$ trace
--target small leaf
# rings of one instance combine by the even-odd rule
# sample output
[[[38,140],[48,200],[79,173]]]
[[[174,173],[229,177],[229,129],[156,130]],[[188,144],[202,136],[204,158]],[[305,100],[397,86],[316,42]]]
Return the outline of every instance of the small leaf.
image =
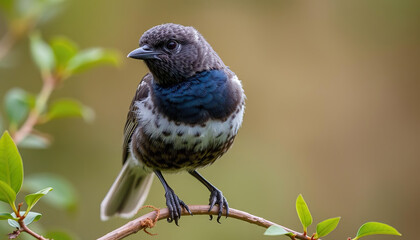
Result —
[[[285,230],[285,229],[277,225],[273,225],[269,227],[264,233],[264,235],[274,236],[277,235],[285,235],[291,233]]]
[[[305,232],[307,232],[307,227],[311,225],[312,223],[312,217],[307,205],[303,198],[301,194],[300,194],[297,199],[296,202],[296,208],[298,215],[303,227]]]
[[[14,191],[15,195],[19,192],[22,185],[23,179],[23,166],[21,157],[17,148],[13,140],[7,131],[0,137],[0,180],[6,184]]]
[[[43,73],[47,72],[51,73],[53,70],[55,66],[55,61],[54,54],[52,49],[47,43],[43,41],[39,33],[35,33],[30,36],[30,47],[32,55],[33,58],[38,67],[40,68]]]
[[[35,98],[34,96],[19,88],[13,88],[6,93],[4,101],[5,101],[5,105],[6,113],[11,123],[18,124],[22,122],[26,117],[31,107],[33,107],[35,103]]]
[[[71,240],[76,238],[71,234],[67,232],[63,231],[59,230],[61,231],[51,231],[47,232],[44,236],[49,239],[66,240]]]
[[[77,54],[78,48],[76,44],[70,40],[64,37],[55,37],[55,38],[51,40],[50,44],[52,48],[54,53],[55,59],[59,68],[65,68],[69,60]]]
[[[39,200],[39,199],[50,192],[53,189],[50,187],[46,188],[45,188],[35,193],[25,196],[25,201],[27,205],[29,210],[26,211],[29,211]]]
[[[78,201],[77,198],[77,193],[75,189],[71,183],[62,177],[58,175],[50,174],[38,174],[34,175],[26,176],[24,187],[25,191],[35,191],[48,185],[55,189],[53,192],[49,193],[49,195],[44,202],[49,204],[60,209],[73,210],[76,206]]]
[[[56,101],[52,103],[47,114],[47,119],[50,120],[59,118],[74,117],[80,117],[84,118],[85,121],[89,121],[93,120],[94,116],[93,110],[88,107],[83,105],[77,101],[76,100],[68,99],[62,99]]]
[[[84,50],[79,53],[69,60],[67,70],[68,74],[78,73],[91,68],[97,65],[102,64],[107,64],[118,65],[120,57],[116,52],[99,48],[92,48],[90,49]]]
[[[5,182],[0,180],[0,201],[2,201],[9,204],[10,206],[14,206],[14,202],[16,198],[16,194],[12,188],[6,183]]]
[[[384,234],[387,235],[396,235],[401,236],[401,234],[394,228],[386,224],[378,222],[367,222],[360,227],[355,238],[353,239],[358,239],[365,236],[372,235]]]
[[[0,220],[14,219],[14,217],[9,213],[0,213]]]
[[[31,133],[33,134],[29,134],[19,143],[19,147],[24,148],[40,149],[44,149],[48,147],[51,144],[49,139],[43,136],[35,134]]]
[[[16,221],[18,220],[8,219],[8,224],[13,227],[16,228],[20,228],[20,226],[18,222]],[[15,219],[16,217],[16,216],[13,212],[12,215]]]
[[[316,233],[318,238],[323,237],[327,235],[334,230],[337,226],[340,220],[340,217],[335,217],[337,218],[333,218],[327,219],[317,224]]]
[[[25,218],[24,221],[25,225],[28,225],[39,220],[42,216],[42,214],[41,213],[33,212],[29,212]]]
[[[24,219],[23,222],[27,226],[33,222],[35,222],[39,220],[42,216],[42,214],[35,212],[29,212]],[[16,228],[20,228],[20,227],[19,223],[15,220],[11,219],[8,219],[8,221],[9,225]],[[24,211],[20,211],[20,215],[22,216],[26,213]],[[15,214],[15,213],[10,214],[15,218],[17,218]]]

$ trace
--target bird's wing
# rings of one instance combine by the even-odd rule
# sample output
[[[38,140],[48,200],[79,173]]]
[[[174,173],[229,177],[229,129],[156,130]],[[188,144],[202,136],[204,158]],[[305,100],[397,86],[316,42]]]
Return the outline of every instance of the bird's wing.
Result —
[[[131,138],[136,128],[137,128],[138,122],[135,111],[138,109],[135,105],[136,101],[140,101],[147,98],[149,95],[151,82],[153,78],[153,76],[149,73],[144,76],[142,80],[139,84],[134,97],[131,103],[127,117],[126,123],[124,129],[123,153],[122,159],[124,164],[127,159],[129,155],[129,143],[131,142]]]

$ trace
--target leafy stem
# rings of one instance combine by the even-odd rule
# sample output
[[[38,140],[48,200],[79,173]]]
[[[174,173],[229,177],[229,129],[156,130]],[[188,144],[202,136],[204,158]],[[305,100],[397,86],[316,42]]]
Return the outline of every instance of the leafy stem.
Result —
[[[42,88],[36,99],[35,106],[30,112],[26,120],[19,129],[15,131],[12,135],[14,140],[16,144],[19,144],[27,135],[31,133],[34,127],[39,121],[39,119],[42,113],[47,106],[48,99],[55,88],[56,84],[59,79],[54,77],[51,75],[43,74],[43,83]]]

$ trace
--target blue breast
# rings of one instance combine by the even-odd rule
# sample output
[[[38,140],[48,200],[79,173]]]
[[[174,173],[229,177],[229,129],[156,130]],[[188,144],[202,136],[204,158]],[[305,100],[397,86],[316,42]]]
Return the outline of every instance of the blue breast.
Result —
[[[229,80],[227,74],[222,70],[211,70],[198,73],[186,81],[168,88],[164,88],[156,84],[153,85],[154,95],[154,101],[157,106],[159,111],[167,116],[171,120],[191,124],[200,124],[210,119],[224,119],[230,115],[235,110],[237,102],[233,93],[232,85]]]

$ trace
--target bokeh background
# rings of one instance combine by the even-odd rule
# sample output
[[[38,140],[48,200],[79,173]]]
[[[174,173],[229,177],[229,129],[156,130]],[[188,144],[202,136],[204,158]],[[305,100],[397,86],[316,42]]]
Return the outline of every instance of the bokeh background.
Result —
[[[312,213],[315,223],[330,217],[342,216],[339,226],[327,239],[344,239],[354,237],[360,224],[369,221],[385,222],[397,228],[406,239],[417,238],[420,195],[420,1],[362,1],[155,1],[149,0],[99,1],[67,0],[64,9],[55,19],[40,27],[45,39],[60,35],[66,36],[78,43],[81,48],[98,46],[116,49],[124,56],[138,45],[138,39],[148,28],[162,23],[173,22],[196,27],[242,81],[247,95],[246,112],[243,125],[232,149],[212,166],[200,172],[224,192],[232,208],[243,210],[297,230],[301,230],[294,206],[297,195],[302,193]],[[99,218],[99,205],[120,169],[122,133],[129,104],[139,81],[148,70],[142,62],[124,58],[119,68],[104,67],[70,78],[51,98],[74,97],[96,110],[96,119],[91,125],[75,118],[55,121],[38,128],[54,136],[53,146],[45,150],[22,150],[26,174],[49,172],[64,176],[76,187],[80,201],[77,210],[70,214],[57,210],[42,202],[34,209],[43,213],[42,224],[45,228],[64,228],[76,233],[80,239],[95,239],[128,221],[116,218],[102,223]],[[141,232],[126,239],[275,239],[262,235],[265,229],[232,219],[223,219],[221,224],[210,222],[206,216],[182,217],[179,227],[161,221],[151,232],[160,234],[153,238]],[[12,51],[18,60],[9,66],[0,68],[0,98],[10,89],[17,86],[36,93],[41,85],[40,76],[29,55],[28,41],[24,40]],[[208,192],[200,183],[185,173],[166,175],[168,182],[187,204],[207,204]],[[156,179],[146,203],[159,207],[165,207],[163,188]],[[376,236],[369,239],[399,239],[395,236]]]

